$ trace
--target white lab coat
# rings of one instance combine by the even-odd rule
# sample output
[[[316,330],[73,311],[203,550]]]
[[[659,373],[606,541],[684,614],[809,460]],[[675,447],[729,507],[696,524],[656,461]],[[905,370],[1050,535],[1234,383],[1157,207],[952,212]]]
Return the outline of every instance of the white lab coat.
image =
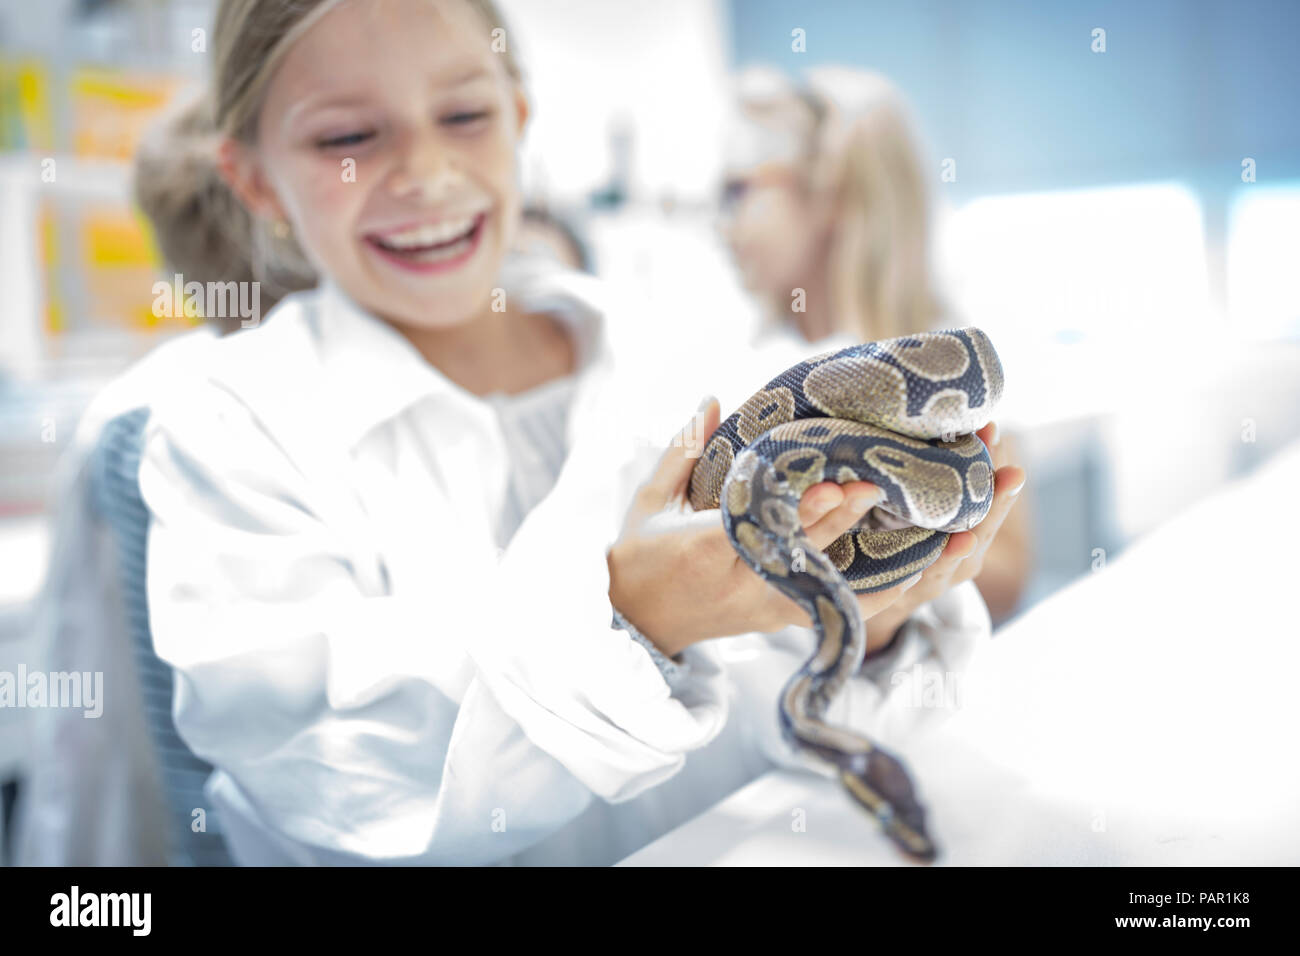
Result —
[[[780,685],[812,650],[810,631],[725,639],[689,649],[690,677],[670,689],[641,647],[610,626],[604,549],[613,541],[631,495],[667,441],[662,422],[681,418],[682,394],[643,363],[636,372],[615,361],[603,322],[578,328],[584,367],[569,424],[570,454],[555,489],[527,518],[500,558],[490,534],[505,475],[498,430],[485,404],[429,368],[399,337],[328,286],[287,300],[258,330],[211,344],[155,410],[141,473],[141,489],[153,514],[148,581],[156,650],[178,670],[174,715],[181,734],[199,755],[217,765],[208,794],[237,859],[244,863],[499,862],[611,863],[712,804],[777,761],[794,762],[776,730],[775,701]],[[923,714],[905,704],[906,682],[927,669],[948,669],[988,634],[987,615],[973,586],[963,585],[914,616],[894,669],[852,681],[839,714],[901,739]],[[131,789],[122,781],[45,808],[68,832],[88,824],[126,836],[95,862],[154,862],[140,812],[129,818]],[[583,295],[559,284],[531,290],[538,303]],[[122,738],[137,752],[148,743],[139,716]],[[126,639],[117,637],[102,652],[129,667]],[[118,820],[104,820],[103,802],[123,804]],[[51,754],[72,775],[68,746]]]

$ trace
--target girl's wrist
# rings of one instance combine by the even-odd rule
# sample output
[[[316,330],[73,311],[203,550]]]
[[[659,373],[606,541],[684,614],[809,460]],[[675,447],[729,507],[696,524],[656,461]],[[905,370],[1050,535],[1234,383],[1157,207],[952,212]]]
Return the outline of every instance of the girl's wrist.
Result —
[[[671,684],[686,674],[688,667],[679,654],[670,657],[656,643],[640,632],[638,628],[626,619],[611,602],[612,614],[611,628],[625,631],[636,642],[644,647],[664,679]]]
[[[685,646],[673,644],[651,636],[660,630],[657,624],[643,613],[642,604],[633,594],[629,594],[624,576],[618,570],[619,563],[615,555],[615,546],[607,550],[607,565],[609,573],[609,585],[607,596],[612,610],[621,623],[617,622],[612,626],[629,630],[653,645],[660,653],[669,658],[678,656]],[[650,634],[642,630],[642,626],[650,628]]]

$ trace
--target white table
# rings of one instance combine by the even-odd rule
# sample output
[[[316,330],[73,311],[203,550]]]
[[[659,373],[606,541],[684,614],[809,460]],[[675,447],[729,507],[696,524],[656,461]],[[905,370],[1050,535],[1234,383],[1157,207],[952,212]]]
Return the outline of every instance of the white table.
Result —
[[[957,687],[959,704],[945,723],[901,748],[921,788],[946,864],[1139,865],[1300,864],[1300,605],[1300,562],[1287,517],[1298,510],[1285,504],[1300,486],[1300,445],[1294,445],[1260,469],[1188,510],[1002,630]],[[810,774],[776,770],[623,861],[625,865],[900,864],[901,860],[835,783]]]

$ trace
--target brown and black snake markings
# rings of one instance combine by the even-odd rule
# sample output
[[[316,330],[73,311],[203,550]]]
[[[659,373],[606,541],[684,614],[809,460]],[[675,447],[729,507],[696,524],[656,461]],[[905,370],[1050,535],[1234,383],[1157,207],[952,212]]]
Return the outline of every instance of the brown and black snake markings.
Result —
[[[864,622],[854,594],[887,589],[936,562],[951,533],[970,529],[985,518],[993,501],[993,466],[986,447],[974,433],[989,422],[1003,387],[1003,369],[989,338],[977,328],[963,328],[918,334],[854,346],[814,357],[780,374],[717,428],[691,475],[690,502],[696,510],[721,507],[724,526],[736,552],[764,579],[801,605],[815,623],[817,651],[788,681],[778,703],[781,727],[792,745],[834,765],[847,792],[879,821],[886,835],[912,859],[934,860],[938,849],[926,830],[925,813],[904,764],[860,733],[823,722],[829,705],[861,664],[865,648]],[[871,481],[887,493],[887,498],[823,552],[813,547],[798,520],[798,505],[804,490],[822,481]]]

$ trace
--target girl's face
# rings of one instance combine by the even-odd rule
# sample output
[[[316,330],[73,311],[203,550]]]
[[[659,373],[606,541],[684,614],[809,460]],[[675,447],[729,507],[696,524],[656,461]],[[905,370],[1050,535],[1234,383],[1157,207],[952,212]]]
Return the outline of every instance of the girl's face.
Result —
[[[463,0],[350,0],[328,12],[287,51],[268,85],[258,125],[258,143],[236,164],[255,213],[287,218],[298,242],[318,270],[362,306],[399,325],[429,329],[453,326],[473,319],[486,308],[519,214],[516,151],[528,104],[492,44],[489,28]]]
[[[723,204],[722,230],[746,287],[758,295],[789,300],[793,289],[808,281],[824,250],[828,230],[820,207],[800,184],[797,170],[789,164],[768,162],[752,166],[732,168],[727,175]]]

